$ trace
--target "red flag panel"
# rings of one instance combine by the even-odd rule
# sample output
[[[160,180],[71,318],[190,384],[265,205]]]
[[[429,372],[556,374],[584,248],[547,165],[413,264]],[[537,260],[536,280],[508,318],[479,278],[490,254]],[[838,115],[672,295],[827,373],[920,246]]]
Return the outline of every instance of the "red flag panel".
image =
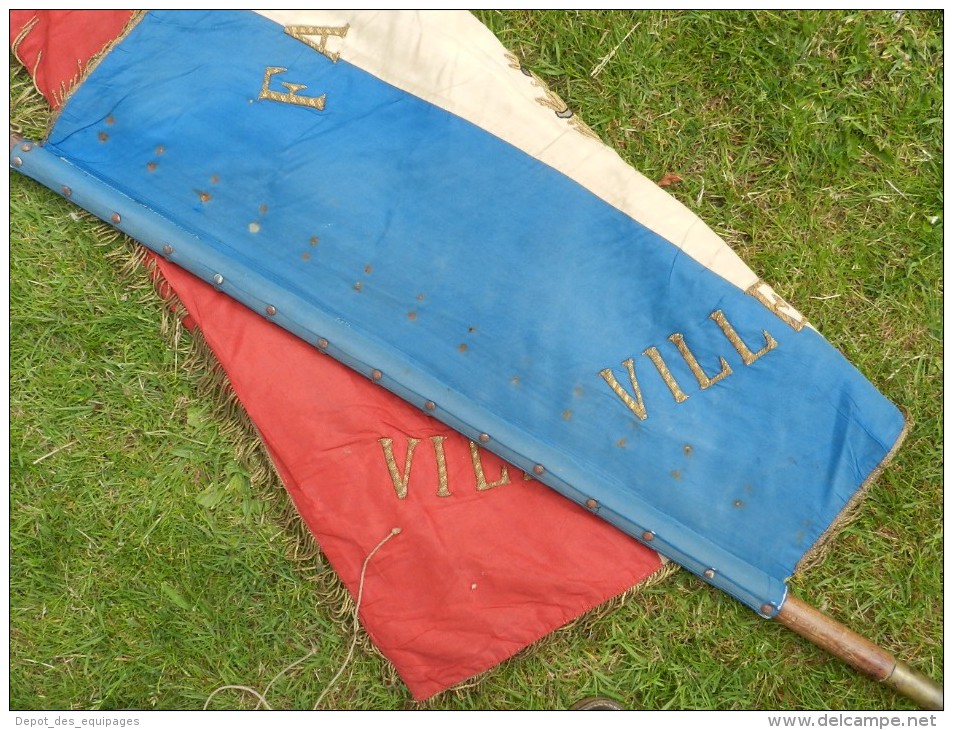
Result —
[[[356,595],[362,565],[369,552],[394,528],[402,530],[369,563],[361,608],[362,623],[382,652],[391,660],[415,697],[421,700],[487,669],[580,614],[641,581],[661,567],[658,556],[483,449],[232,300],[169,262],[156,258],[160,288],[175,296],[188,313],[187,325],[200,329],[257,429],[297,509],[352,595]],[[130,22],[132,11],[12,11],[11,44],[44,95],[55,106],[89,63]]]

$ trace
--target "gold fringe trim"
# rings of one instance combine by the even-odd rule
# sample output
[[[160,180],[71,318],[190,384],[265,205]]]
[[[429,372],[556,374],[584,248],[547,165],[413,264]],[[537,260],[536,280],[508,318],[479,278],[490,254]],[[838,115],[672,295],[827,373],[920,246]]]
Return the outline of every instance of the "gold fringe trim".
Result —
[[[99,52],[90,57],[84,68],[80,66],[76,75],[62,89],[56,101],[60,110],[81,83],[86,80],[104,58],[118,45],[125,39],[146,15],[150,11],[144,10],[135,10],[118,35],[104,46]]]
[[[440,697],[445,693],[460,694],[480,686],[508,664],[525,660],[549,648],[569,632],[584,633],[590,630],[594,624],[610,614],[620,609],[629,601],[645,590],[665,582],[682,569],[680,565],[663,559],[662,566],[645,579],[616,596],[594,607],[520,650],[494,667],[452,686],[430,699],[413,704],[420,709],[427,709],[436,705]]]
[[[175,352],[181,351],[183,335],[188,335],[187,354],[181,365],[186,372],[199,376],[198,395],[212,403],[221,432],[231,445],[237,462],[247,471],[258,496],[271,504],[272,517],[289,534],[284,546],[285,557],[294,563],[299,574],[313,585],[318,598],[331,615],[332,620],[342,634],[350,633],[355,602],[350,592],[330,566],[286,491],[259,431],[240,402],[225,372],[199,330],[187,330],[183,322],[188,312],[163,278],[153,279],[155,264],[148,256],[148,250],[111,226],[83,212],[101,243],[113,247],[105,256],[115,262],[119,273],[133,290],[142,293],[144,303],[157,307],[162,313],[161,330]],[[550,646],[567,632],[582,631],[623,606],[642,590],[662,583],[682,568],[673,562],[666,562],[648,578],[613,598],[595,607],[517,652],[499,665],[449,688],[443,692],[462,692],[480,685],[508,662],[525,660]],[[358,636],[358,645],[365,655],[379,657],[381,684],[387,687],[403,687],[395,666],[381,653],[363,626]],[[424,709],[436,697],[413,705]]]
[[[312,584],[317,598],[330,612],[332,621],[343,635],[352,633],[354,601],[349,591],[330,566],[311,532],[301,518],[282,481],[260,433],[240,402],[226,374],[199,329],[188,330],[183,323],[188,311],[162,277],[154,278],[155,262],[149,258],[147,249],[111,226],[83,212],[100,244],[111,249],[104,255],[116,265],[118,274],[132,291],[141,296],[140,302],[161,312],[160,330],[176,353],[187,351],[181,364],[176,356],[175,365],[198,378],[196,395],[211,404],[221,433],[229,442],[235,459],[248,474],[258,498],[268,503],[270,516],[287,533],[283,548],[286,559],[294,563],[298,574]],[[382,683],[393,687],[402,684],[396,671],[362,629],[358,644],[368,654],[376,654],[382,661]]]
[[[39,16],[34,15],[21,29],[11,44],[11,52],[22,65],[23,61],[18,54],[19,47],[23,41],[35,27],[39,22]]]
[[[890,464],[901,446],[913,425],[912,419],[907,411],[903,411],[904,421],[904,426],[892,447],[874,470],[870,473],[861,486],[840,512],[827,529],[818,539],[810,550],[804,555],[795,568],[793,575],[797,575],[821,563],[830,550],[834,539],[845,527],[858,518],[860,506],[866,497],[871,487]]]
[[[180,367],[199,377],[198,395],[209,400],[218,418],[222,432],[232,446],[236,460],[246,471],[260,498],[271,504],[272,516],[288,535],[284,545],[285,557],[294,563],[299,574],[314,586],[318,598],[329,611],[333,621],[342,634],[348,633],[355,604],[350,592],[329,565],[319,546],[288,495],[258,430],[237,397],[224,370],[198,328],[188,331],[183,324],[188,312],[165,280],[153,278],[155,263],[149,258],[147,249],[112,226],[78,208],[77,215],[87,221],[99,244],[110,249],[105,256],[116,264],[118,273],[134,291],[142,295],[142,304],[154,306],[161,314],[160,329],[175,353],[182,352],[184,334],[188,332],[187,354]],[[445,692],[461,693],[480,685],[509,662],[524,660],[549,647],[567,632],[582,631],[623,606],[641,591],[664,582],[681,569],[676,563],[666,562],[649,577],[615,597],[595,607],[517,652],[499,665],[448,688]],[[29,87],[11,107],[19,123],[51,129],[57,118],[31,77]],[[142,19],[147,11],[137,11],[118,37],[92,58],[84,70],[62,86],[57,98],[60,108],[100,62]],[[357,643],[365,654],[380,657],[381,684],[390,688],[404,686],[395,667],[380,651],[362,626]],[[35,20],[16,40],[14,49],[35,25]],[[425,709],[435,697],[412,705]],[[22,66],[16,75],[26,74]]]

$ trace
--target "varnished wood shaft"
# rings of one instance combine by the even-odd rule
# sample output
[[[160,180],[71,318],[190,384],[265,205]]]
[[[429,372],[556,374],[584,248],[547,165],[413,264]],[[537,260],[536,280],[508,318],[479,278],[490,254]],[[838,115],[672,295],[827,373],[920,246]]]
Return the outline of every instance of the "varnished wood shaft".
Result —
[[[871,678],[889,685],[903,695],[913,700],[926,709],[943,709],[942,686],[898,660],[887,651],[844,626],[794,596],[788,595],[776,617],[779,622]]]

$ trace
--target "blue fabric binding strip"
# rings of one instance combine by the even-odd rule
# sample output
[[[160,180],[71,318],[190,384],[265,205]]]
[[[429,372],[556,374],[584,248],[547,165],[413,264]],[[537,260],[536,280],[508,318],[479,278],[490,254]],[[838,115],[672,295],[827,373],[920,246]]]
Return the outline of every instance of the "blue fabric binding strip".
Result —
[[[69,186],[73,200],[105,220],[119,213],[119,228],[212,283],[239,300],[312,343],[327,339],[329,353],[363,373],[382,370],[381,384],[419,407],[434,401],[434,415],[471,438],[489,434],[487,447],[540,479],[638,538],[653,532],[652,546],[754,608],[783,601],[785,578],[892,448],[903,428],[902,415],[813,330],[792,330],[761,305],[571,180],[459,118],[381,82],[344,61],[333,63],[270,22],[246,13],[153,12],[104,60],[64,107],[45,147],[18,154],[22,171],[56,190]],[[268,69],[283,69],[281,77],[327,99],[324,110],[259,97]]]

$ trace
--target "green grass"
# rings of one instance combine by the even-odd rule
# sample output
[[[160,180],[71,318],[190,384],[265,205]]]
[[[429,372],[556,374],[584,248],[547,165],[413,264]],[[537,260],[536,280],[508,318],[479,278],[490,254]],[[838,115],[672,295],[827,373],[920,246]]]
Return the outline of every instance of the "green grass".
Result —
[[[941,681],[942,677],[942,14],[938,12],[657,12],[482,11],[477,15],[631,164],[654,180],[672,171],[684,179],[669,189],[731,244],[756,272],[793,303],[889,397],[909,412],[914,424],[905,445],[871,492],[857,520],[840,533],[826,559],[793,581],[795,592]],[[310,708],[343,659],[349,642],[339,589],[321,557],[297,556],[300,530],[286,519],[287,500],[271,481],[260,477],[263,464],[230,414],[210,393],[211,374],[155,296],[142,269],[121,266],[125,244],[101,240],[94,225],[64,200],[19,175],[11,175],[10,266],[10,704],[12,709],[198,709],[221,684],[241,684],[262,690],[283,668],[316,646],[318,654],[277,681],[267,698],[275,708]],[[580,621],[469,684],[417,706],[389,667],[364,641],[325,705],[353,709],[559,709],[589,694],[606,694],[638,709],[905,709],[913,706],[688,575],[678,574],[613,608]],[[15,122],[36,117],[22,72],[10,73]],[[254,707],[252,697],[226,691],[211,702],[215,708]],[[615,50],[595,78],[591,71]]]

